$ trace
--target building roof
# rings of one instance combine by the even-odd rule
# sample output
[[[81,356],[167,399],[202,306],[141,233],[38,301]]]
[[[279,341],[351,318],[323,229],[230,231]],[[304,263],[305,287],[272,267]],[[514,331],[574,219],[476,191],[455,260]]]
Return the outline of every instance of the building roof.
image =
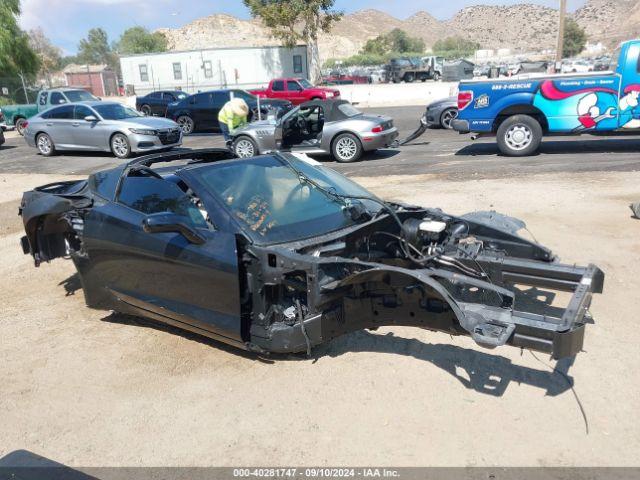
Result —
[[[111,71],[108,65],[104,64],[92,65],[83,64],[85,65],[75,64],[70,64],[64,68],[63,71],[65,74],[88,73],[101,73],[105,71]]]

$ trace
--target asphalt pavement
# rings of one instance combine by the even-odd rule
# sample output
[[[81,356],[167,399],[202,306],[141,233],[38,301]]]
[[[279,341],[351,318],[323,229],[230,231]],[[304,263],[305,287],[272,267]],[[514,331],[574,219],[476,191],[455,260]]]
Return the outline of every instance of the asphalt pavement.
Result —
[[[640,136],[615,137],[611,138],[586,136],[572,137],[549,137],[544,140],[539,155],[520,158],[511,158],[500,155],[493,138],[484,138],[472,142],[469,135],[461,135],[454,131],[428,130],[411,144],[395,149],[388,149],[365,155],[363,161],[351,164],[340,164],[327,157],[317,159],[350,176],[376,176],[433,174],[456,180],[475,178],[499,178],[523,176],[542,173],[560,173],[599,171],[640,171]],[[62,153],[50,158],[41,157],[34,148],[29,148],[21,137],[8,133],[6,143],[0,149],[0,173],[40,173],[87,174],[117,165],[120,161],[106,153]],[[419,119],[424,111],[424,107],[388,107],[386,108],[366,109],[366,113],[383,114],[393,117],[403,139],[419,127]],[[189,148],[220,147],[224,145],[221,135],[210,133],[199,133],[186,138],[183,146]]]

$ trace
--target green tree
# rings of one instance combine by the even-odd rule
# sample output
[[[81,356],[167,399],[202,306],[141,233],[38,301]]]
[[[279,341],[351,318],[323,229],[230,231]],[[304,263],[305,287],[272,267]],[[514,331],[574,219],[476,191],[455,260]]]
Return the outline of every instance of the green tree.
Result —
[[[396,28],[386,34],[387,39],[392,51],[401,53],[414,52],[422,53],[425,49],[425,44],[423,40],[419,38],[411,37],[403,30]]]
[[[118,61],[117,56],[109,45],[107,32],[100,28],[91,28],[88,33],[87,38],[83,39],[79,42],[77,59],[82,63],[89,64],[106,64],[114,70],[118,70]]]
[[[567,18],[565,22],[565,28],[563,46],[563,57],[572,57],[582,52],[586,46],[587,36],[585,32],[573,18]]]
[[[39,66],[39,61],[37,56],[30,46],[28,35],[18,27],[17,19],[20,14],[20,7],[19,0],[0,0],[0,71],[3,76],[16,76],[20,74],[32,77],[38,72]]]
[[[419,54],[424,52],[425,48],[425,44],[423,39],[411,37],[403,30],[396,28],[385,34],[380,35],[373,39],[369,39],[359,54],[366,55],[383,56],[392,53],[401,54],[410,53]]]
[[[436,41],[432,48],[434,54],[450,59],[457,58],[464,58],[472,56],[475,52],[477,50],[481,48],[479,43],[469,40],[459,36],[453,36],[452,37],[448,37]]]
[[[40,68],[39,75],[46,80],[48,86],[51,86],[51,74],[59,69],[62,56],[62,52],[58,47],[54,46],[46,36],[40,27],[29,32],[29,39],[31,47],[39,58],[40,64]]]
[[[342,17],[342,13],[332,9],[336,0],[243,0],[244,4],[249,8],[253,17],[261,18],[264,24],[271,30],[271,34],[278,39],[287,47],[294,47],[300,42],[304,42],[308,48],[310,63],[310,76],[313,81],[318,81],[321,76],[321,70],[318,43],[318,36],[320,32],[329,32],[333,24]]]
[[[136,54],[162,52],[167,51],[167,39],[162,33],[158,32],[151,33],[144,27],[137,26],[125,30],[116,44],[114,49],[121,54]]]

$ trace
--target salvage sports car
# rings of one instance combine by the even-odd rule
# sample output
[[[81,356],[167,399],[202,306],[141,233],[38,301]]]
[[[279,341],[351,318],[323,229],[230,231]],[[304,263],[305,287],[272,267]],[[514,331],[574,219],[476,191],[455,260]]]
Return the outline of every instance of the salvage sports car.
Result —
[[[251,123],[235,131],[232,149],[238,158],[246,158],[278,151],[289,151],[310,154],[331,154],[338,162],[353,162],[359,160],[364,151],[372,151],[394,145],[399,134],[391,118],[383,116],[365,115],[345,100],[313,100],[302,104],[278,119],[270,119]]]
[[[516,234],[524,225],[521,221],[494,213],[477,213],[459,217],[434,209],[385,202],[347,178],[303,156],[280,154],[244,159],[230,159],[228,150],[211,149],[149,155],[118,167],[91,175],[87,180],[49,184],[25,193],[20,209],[26,233],[22,240],[23,251],[33,256],[36,264],[59,257],[70,257],[76,266],[88,306],[151,318],[255,352],[310,352],[313,347],[348,332],[388,325],[414,326],[455,335],[467,335],[484,347],[510,345],[549,353],[558,358],[575,354],[582,349],[585,324],[592,322],[588,310],[593,294],[602,292],[604,275],[596,266],[581,267],[559,264],[551,251]],[[552,291],[572,292],[564,308],[554,304]]]

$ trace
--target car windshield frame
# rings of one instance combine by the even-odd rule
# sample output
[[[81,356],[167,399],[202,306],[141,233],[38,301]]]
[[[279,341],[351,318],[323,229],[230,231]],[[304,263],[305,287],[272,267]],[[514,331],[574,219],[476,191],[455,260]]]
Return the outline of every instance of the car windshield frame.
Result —
[[[132,108],[118,103],[104,103],[99,105],[93,105],[92,107],[95,112],[99,115],[102,120],[113,120],[111,121],[127,120],[133,118],[140,118],[144,117],[144,115]],[[105,116],[106,110],[108,108],[113,108],[113,107],[117,108],[120,107],[124,111],[129,113],[131,115],[114,117],[115,116]],[[105,113],[102,113],[104,109]]]
[[[77,102],[98,101],[99,99],[89,92],[85,90],[68,90],[63,92],[65,97],[67,98],[68,102],[73,103]],[[87,98],[71,98],[77,95],[79,97],[85,94],[89,97]]]
[[[347,205],[361,203],[374,217],[381,209],[381,200],[363,187],[337,172],[311,159],[291,154],[277,154],[257,157],[222,161],[210,164],[187,167],[180,174],[195,190],[206,194],[222,212],[257,245],[271,245],[298,242],[352,228],[362,222],[352,220]],[[280,194],[279,207],[276,200],[256,202],[255,198],[261,191],[259,185],[263,182],[269,182],[270,176],[273,181],[270,185],[270,193]],[[374,200],[339,199],[323,190],[327,190],[336,194],[370,198]],[[292,202],[289,197],[306,191],[306,204]],[[318,183],[323,189],[317,188],[305,178]],[[237,208],[236,199],[248,208]],[[262,223],[250,223],[257,218],[262,219]],[[242,185],[247,185],[248,191],[242,192]],[[213,209],[208,207],[210,215],[215,216]],[[278,169],[268,175],[267,169]],[[239,201],[243,195],[248,201]]]

